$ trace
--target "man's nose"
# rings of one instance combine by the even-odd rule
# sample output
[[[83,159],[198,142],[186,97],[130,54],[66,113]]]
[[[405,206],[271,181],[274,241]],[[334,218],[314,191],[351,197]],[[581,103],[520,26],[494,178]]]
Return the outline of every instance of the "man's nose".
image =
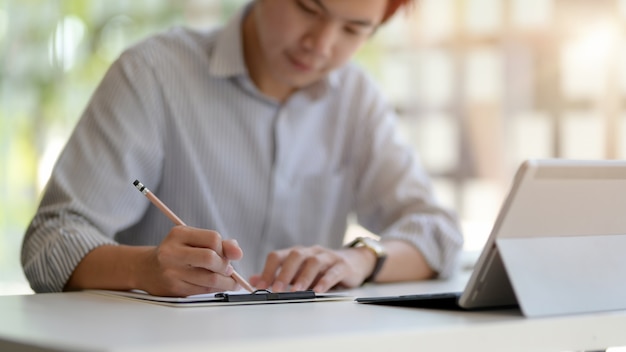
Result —
[[[305,49],[311,51],[317,56],[328,57],[331,53],[337,37],[337,30],[334,24],[326,22],[322,22],[312,27],[304,39],[304,45]]]

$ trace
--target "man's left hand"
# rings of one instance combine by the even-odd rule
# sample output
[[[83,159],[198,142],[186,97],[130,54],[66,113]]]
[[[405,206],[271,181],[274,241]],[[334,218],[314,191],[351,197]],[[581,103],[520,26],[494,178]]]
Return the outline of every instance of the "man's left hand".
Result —
[[[305,247],[298,246],[271,252],[267,257],[265,266],[261,274],[253,275],[250,279],[250,283],[258,289],[270,289],[276,292],[291,290],[296,291],[311,289],[318,293],[325,292],[336,286],[351,288],[359,286],[374,268],[376,258],[369,250],[361,248],[353,248],[337,250],[333,250],[319,246]]]

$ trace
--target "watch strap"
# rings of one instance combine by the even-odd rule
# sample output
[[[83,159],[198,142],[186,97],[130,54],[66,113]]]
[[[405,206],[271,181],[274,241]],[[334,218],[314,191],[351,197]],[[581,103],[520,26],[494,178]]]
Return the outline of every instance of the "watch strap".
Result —
[[[380,271],[386,259],[387,255],[382,245],[377,241],[375,239],[363,237],[358,237],[346,245],[346,247],[354,248],[359,247],[365,247],[372,251],[376,257],[376,260],[374,268],[370,275],[365,279],[363,283],[372,282],[376,277]]]

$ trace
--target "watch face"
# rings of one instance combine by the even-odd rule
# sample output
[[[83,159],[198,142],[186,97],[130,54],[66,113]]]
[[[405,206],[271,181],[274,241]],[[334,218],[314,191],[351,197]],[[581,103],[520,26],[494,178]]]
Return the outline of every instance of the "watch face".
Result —
[[[361,238],[361,242],[366,246],[373,250],[376,254],[378,257],[382,257],[386,256],[386,253],[384,248],[379,242],[375,240],[370,238],[364,237],[365,238]]]

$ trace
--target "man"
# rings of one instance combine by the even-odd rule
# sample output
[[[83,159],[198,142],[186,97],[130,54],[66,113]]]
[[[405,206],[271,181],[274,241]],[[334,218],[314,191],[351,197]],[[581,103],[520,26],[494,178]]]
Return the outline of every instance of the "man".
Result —
[[[153,294],[179,296],[238,289],[231,276],[234,264],[258,288],[278,291],[312,289],[320,293],[337,286],[355,287],[366,281],[382,282],[423,279],[450,274],[463,241],[454,218],[435,203],[426,175],[408,146],[398,141],[393,111],[364,73],[348,61],[356,51],[397,8],[408,3],[402,0],[257,0],[250,3],[222,29],[207,34],[178,28],[151,38],[127,50],[110,68],[91,100],[54,169],[38,211],[25,235],[21,257],[27,278],[36,292],[93,288],[108,289],[141,289]],[[361,224],[381,237],[381,242],[341,248],[349,213],[355,212]],[[175,226],[131,186],[137,178],[191,226]]]

